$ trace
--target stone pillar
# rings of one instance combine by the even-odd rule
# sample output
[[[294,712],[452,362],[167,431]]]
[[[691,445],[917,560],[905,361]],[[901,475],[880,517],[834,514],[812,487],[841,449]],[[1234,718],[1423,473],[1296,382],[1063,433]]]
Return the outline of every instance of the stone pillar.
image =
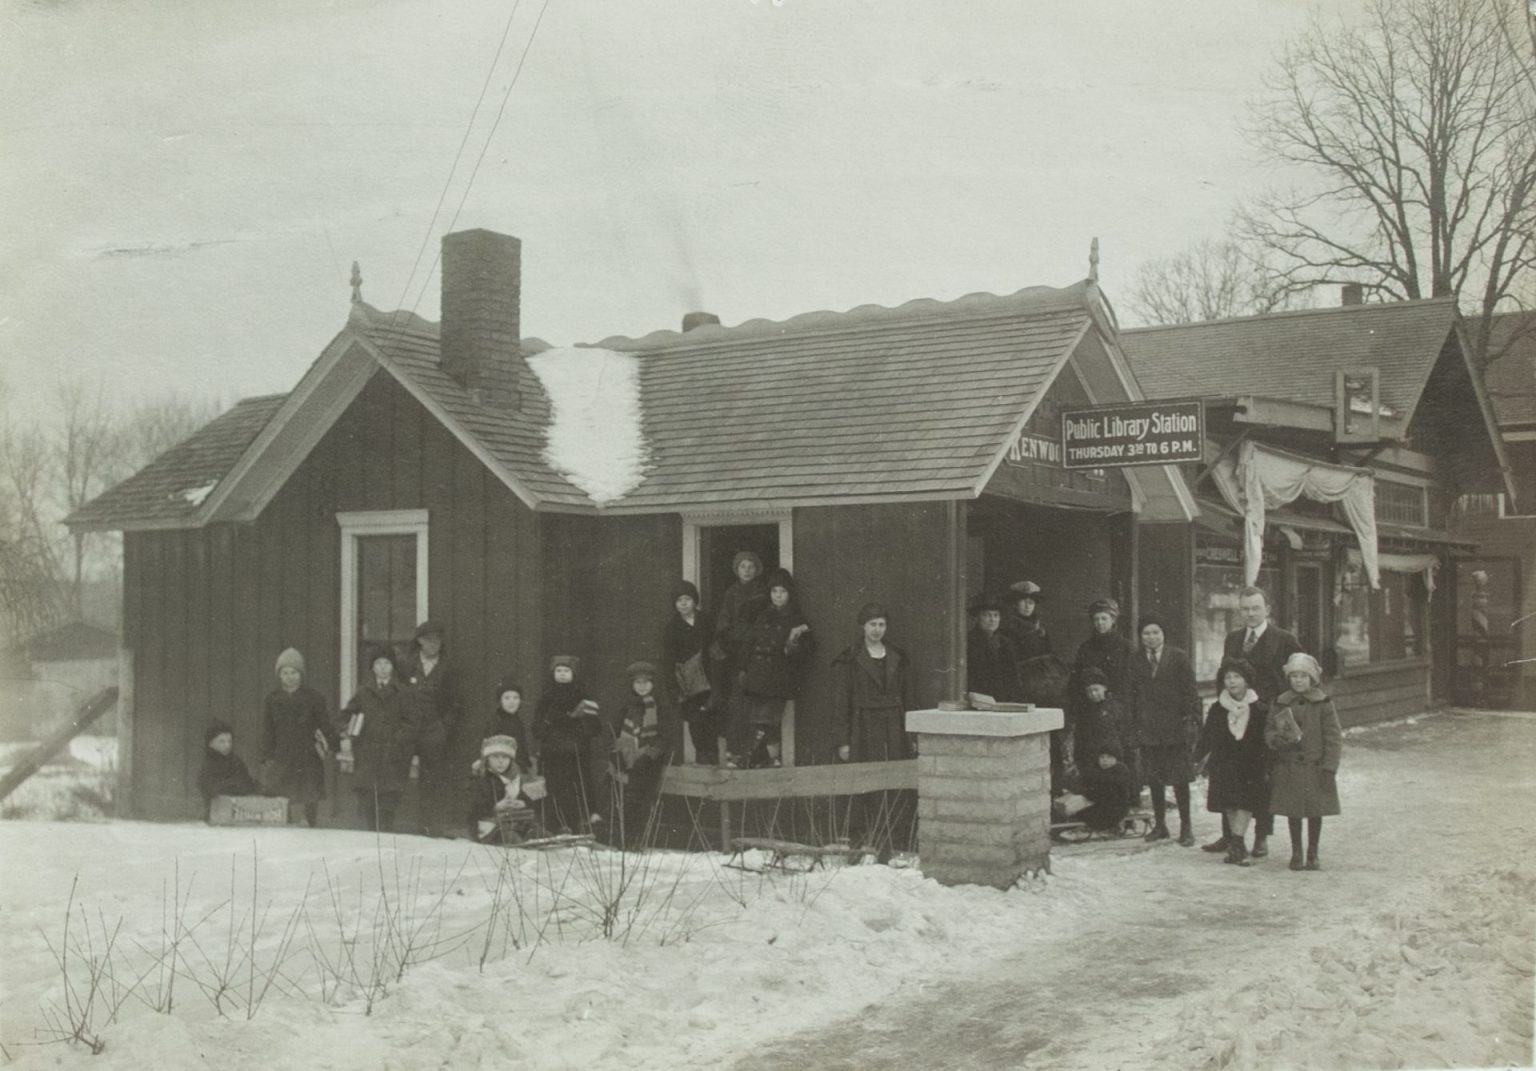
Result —
[[[906,731],[918,734],[918,850],[922,872],[943,884],[984,884],[1006,889],[1025,873],[1049,868],[1049,819],[1050,813],[1049,732],[1062,728],[1064,715],[1060,709],[1038,709],[1026,712],[1003,712],[919,710],[906,713]]]

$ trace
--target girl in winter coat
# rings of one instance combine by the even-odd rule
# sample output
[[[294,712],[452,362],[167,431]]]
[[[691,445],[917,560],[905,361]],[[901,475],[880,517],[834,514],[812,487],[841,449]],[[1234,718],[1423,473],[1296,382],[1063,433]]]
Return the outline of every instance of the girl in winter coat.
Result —
[[[833,658],[834,712],[839,728],[838,756],[842,761],[869,762],[906,759],[913,755],[912,738],[905,730],[905,713],[909,706],[910,660],[901,648],[885,641],[888,622],[887,611],[878,603],[865,604],[857,616],[863,637]]]
[[[740,550],[733,557],[732,570],[737,579],[724,593],[713,625],[713,639],[708,653],[713,667],[709,675],[714,683],[711,700],[713,707],[724,717],[729,717],[734,698],[733,690],[742,666],[743,648],[747,634],[759,613],[768,605],[768,594],[762,575],[763,568],[760,556],[749,550]]]
[[[264,706],[263,765],[270,764],[269,791],[288,798],[291,805],[301,805],[308,826],[317,826],[319,802],[325,798],[325,761],[337,743],[335,731],[328,722],[325,700],[317,691],[303,684],[305,665],[301,652],[289,647],[278,656],[275,666],[280,685],[266,696]]]
[[[1222,691],[1208,709],[1195,754],[1196,761],[1206,759],[1208,774],[1207,810],[1225,815],[1228,830],[1226,862],[1242,866],[1250,866],[1245,838],[1250,819],[1263,806],[1269,791],[1267,772],[1269,759],[1265,738],[1269,709],[1250,686],[1256,671],[1245,659],[1229,659],[1223,663],[1217,675]]]
[[[780,729],[786,703],[797,695],[804,666],[814,645],[809,626],[795,601],[793,579],[786,570],[779,569],[768,578],[769,605],[764,607],[746,634],[741,649],[735,717],[735,742],[729,766],[780,767]]]
[[[663,708],[655,694],[656,669],[650,662],[638,661],[628,666],[625,672],[630,682],[629,693],[622,704],[614,738],[611,779],[614,791],[614,813],[618,816],[617,843],[625,847],[643,846],[654,827],[653,817],[660,790],[661,778],[668,761],[670,732],[664,723]]]
[[[713,621],[701,607],[697,587],[687,580],[679,580],[672,590],[673,608],[663,628],[662,645],[664,664],[669,670],[676,692],[678,713],[688,727],[695,753],[695,761],[702,765],[715,765],[719,759],[719,740],[723,727],[712,701],[713,683],[709,675],[713,667],[708,650],[713,631]]]
[[[210,818],[212,799],[216,796],[245,796],[259,794],[259,789],[245,764],[233,751],[233,730],[228,724],[217,720],[210,723],[205,732],[205,750],[197,781],[198,788],[205,801],[205,821]]]
[[[529,801],[521,793],[521,780],[518,762],[522,748],[514,737],[499,734],[487,737],[481,743],[481,757],[477,764],[482,770],[475,780],[471,793],[469,828],[470,836],[481,843],[491,844],[514,843],[535,832],[534,814]],[[515,830],[514,839],[503,836],[503,816],[509,820],[504,824]]]
[[[410,773],[419,732],[418,710],[413,694],[397,680],[393,652],[381,647],[370,658],[371,676],[340,712],[348,718],[340,746],[345,762],[349,757],[354,767],[353,787],[366,830],[393,833],[399,803]]]
[[[1138,624],[1143,651],[1130,661],[1129,669],[1134,731],[1141,754],[1142,775],[1150,789],[1154,811],[1155,827],[1144,838],[1153,842],[1171,837],[1166,824],[1164,786],[1173,784],[1181,828],[1178,844],[1188,847],[1194,844],[1190,810],[1191,752],[1200,728],[1200,702],[1192,666],[1185,652],[1165,644],[1165,622],[1155,614],[1146,614]]]
[[[1287,816],[1292,848],[1290,870],[1321,870],[1318,853],[1323,817],[1341,813],[1336,781],[1342,748],[1342,730],[1332,699],[1320,689],[1321,669],[1314,657],[1298,651],[1282,667],[1290,687],[1278,697],[1268,719],[1264,740],[1275,753],[1270,796],[1271,813]],[[1306,818],[1308,839],[1303,859],[1302,819]]]
[[[550,661],[551,682],[539,699],[534,716],[533,735],[548,793],[549,823],[564,834],[589,829],[603,818],[591,810],[590,801],[597,798],[593,762],[593,743],[603,732],[597,706],[576,681],[577,658],[559,654]]]
[[[1079,706],[1079,714],[1074,730],[1065,747],[1068,769],[1086,776],[1095,765],[1096,757],[1107,743],[1113,743],[1117,760],[1123,763],[1125,741],[1134,734],[1129,714],[1118,698],[1109,693],[1108,677],[1096,667],[1089,667],[1082,675],[1083,696]]]

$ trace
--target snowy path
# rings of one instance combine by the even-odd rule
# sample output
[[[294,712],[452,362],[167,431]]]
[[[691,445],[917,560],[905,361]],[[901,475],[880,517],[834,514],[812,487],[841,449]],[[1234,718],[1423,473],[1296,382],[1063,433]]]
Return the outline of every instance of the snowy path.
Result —
[[[1102,912],[1007,955],[965,981],[936,980],[921,996],[873,1006],[841,1023],[791,1038],[740,1060],[737,1067],[759,1069],[884,1067],[1000,1068],[1453,1067],[1528,1064],[1532,1061],[1532,949],[1536,915],[1536,718],[1466,715],[1371,731],[1348,739],[1341,783],[1345,814],[1324,824],[1322,873],[1290,873],[1283,819],[1273,857],[1249,870],[1225,866],[1194,849],[1092,845],[1059,853],[1054,885],[1113,877],[1102,889]]]
[[[1348,738],[1339,783],[1346,813],[1325,828],[1323,873],[1289,873],[1283,833],[1277,857],[1246,871],[1178,846],[1102,843],[1060,850],[1052,877],[1011,891],[942,887],[913,871],[869,866],[756,876],[725,867],[719,855],[501,852],[448,841],[296,829],[214,829],[195,824],[0,822],[0,1067],[110,1071],[301,1068],[367,1071],[448,1067],[559,1069],[877,1068],[1379,1068],[1520,1065],[1531,1060],[1533,934],[1536,915],[1536,715],[1433,717]],[[75,888],[70,978],[78,981],[91,948],[116,933],[115,983],[137,985],[118,1018],[92,1016],[105,1052],[48,1042],[67,997],[50,949]],[[625,901],[634,939],[604,940],[592,931],[590,907],[623,866],[653,868]],[[277,986],[249,1019],[242,1003],[261,981],[245,951],[254,946],[260,966],[283,963]],[[408,938],[418,954],[396,975],[390,947]],[[158,952],[185,918],[179,961]],[[253,901],[264,906],[259,940],[248,922]],[[1198,813],[1197,833],[1212,836],[1216,817]],[[302,925],[284,952],[284,921]],[[157,963],[180,962],[169,981]]]

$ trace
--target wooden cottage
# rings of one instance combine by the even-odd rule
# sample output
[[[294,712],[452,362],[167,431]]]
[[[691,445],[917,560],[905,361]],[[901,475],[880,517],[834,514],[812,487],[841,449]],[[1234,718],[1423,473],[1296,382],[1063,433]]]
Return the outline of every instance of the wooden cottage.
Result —
[[[805,770],[834,759],[827,661],[857,636],[856,608],[874,598],[891,608],[891,638],[914,656],[917,701],[928,706],[963,691],[968,600],[975,591],[1030,577],[1046,588],[1042,617],[1067,657],[1087,632],[1086,603],[1110,593],[1127,605],[1158,596],[1161,575],[1141,564],[1187,553],[1195,503],[1176,467],[1067,471],[1060,462],[1061,409],[1138,398],[1109,306],[1093,282],[1045,288],[723,326],[694,314],[683,329],[559,350],[520,338],[518,241],[505,235],[469,230],[443,240],[443,323],[372,309],[355,293],[350,318],[289,395],[247,399],[69,519],[73,528],[124,531],[124,659],[132,668],[132,810],[145,817],[193,816],[204,722],[224,717],[253,745],[276,653],[292,644],[308,659],[308,679],[335,707],[355,690],[366,644],[406,641],[427,616],[446,623],[448,651],[467,680],[472,722],[490,714],[494,681],[512,671],[536,697],[553,653],[581,655],[585,682],[606,707],[624,696],[626,662],[655,655],[676,578],[697,580],[707,606],[716,605],[738,548],[792,570],[819,648],[786,736],[786,762]]]
[[[1199,498],[1200,519],[1165,569],[1182,574],[1186,600],[1174,617],[1189,620],[1196,674],[1209,682],[1220,664],[1223,635],[1238,624],[1236,598],[1247,574],[1272,593],[1280,623],[1295,632],[1304,648],[1320,655],[1346,724],[1404,716],[1450,700],[1456,641],[1453,561],[1474,545],[1451,531],[1452,505],[1461,494],[1507,490],[1510,472],[1488,396],[1468,364],[1455,302],[1444,298],[1385,304],[1361,304],[1128,331],[1121,336],[1137,378],[1150,398],[1201,397],[1207,414],[1207,458],[1186,472]],[[1247,491],[1262,484],[1266,500],[1274,493],[1270,483],[1351,485],[1364,493],[1362,510],[1304,495],[1263,510],[1261,539],[1245,539]]]

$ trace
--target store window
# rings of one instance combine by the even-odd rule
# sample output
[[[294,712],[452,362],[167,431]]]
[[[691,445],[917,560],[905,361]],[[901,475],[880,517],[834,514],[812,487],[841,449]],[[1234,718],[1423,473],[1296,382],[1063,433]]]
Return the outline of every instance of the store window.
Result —
[[[1220,666],[1225,638],[1228,632],[1242,625],[1238,605],[1239,592],[1245,585],[1240,549],[1235,546],[1199,546],[1196,551],[1197,563],[1195,568],[1192,655],[1197,681],[1213,682]],[[1274,595],[1278,577],[1275,569],[1260,569],[1257,585]]]
[[[1428,591],[1422,572],[1381,571],[1381,587],[1372,592],[1358,555],[1351,554],[1341,569],[1335,623],[1335,649],[1343,667],[1347,667],[1425,657],[1428,653],[1426,633],[1427,623]]]

